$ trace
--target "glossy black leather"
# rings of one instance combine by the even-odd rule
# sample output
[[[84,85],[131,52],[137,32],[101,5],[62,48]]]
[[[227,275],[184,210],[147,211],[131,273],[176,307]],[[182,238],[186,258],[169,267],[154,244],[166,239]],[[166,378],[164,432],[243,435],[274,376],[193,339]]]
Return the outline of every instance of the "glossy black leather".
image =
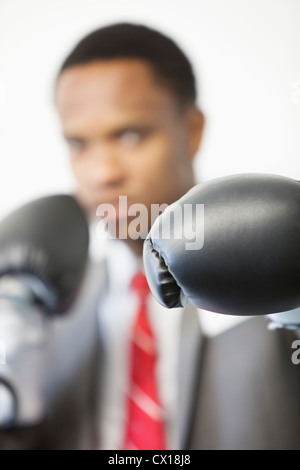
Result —
[[[42,283],[43,289],[35,289],[41,293],[36,300],[40,301],[47,311],[59,313],[65,311],[70,307],[82,278],[87,258],[89,238],[88,226],[82,210],[74,198],[68,195],[53,195],[37,199],[28,203],[14,211],[2,220],[0,224],[0,278],[7,274],[15,276],[25,275],[27,281],[34,279],[33,284]]]
[[[159,235],[166,212],[159,216],[153,225],[144,244],[144,261],[146,273],[151,290],[161,304],[170,308],[179,306],[188,301],[200,308],[221,313],[235,315],[261,315],[291,310],[300,307],[300,183],[293,179],[279,175],[265,174],[240,174],[215,179],[196,186],[175,203],[183,208],[185,204],[204,204],[204,246],[197,250],[186,250],[186,237],[165,239]],[[174,234],[180,227],[173,225],[170,232]],[[194,228],[199,221],[194,219],[189,222]],[[172,204],[167,210],[172,210]],[[174,219],[171,223],[176,224]]]

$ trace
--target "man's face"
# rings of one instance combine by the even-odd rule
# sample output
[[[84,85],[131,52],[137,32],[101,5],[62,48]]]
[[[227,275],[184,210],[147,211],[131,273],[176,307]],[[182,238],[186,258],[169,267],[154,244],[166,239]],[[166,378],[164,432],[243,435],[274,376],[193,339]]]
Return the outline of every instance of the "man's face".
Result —
[[[66,69],[58,79],[56,94],[56,103],[62,126],[64,136],[69,145],[72,169],[78,184],[78,198],[91,216],[95,216],[97,207],[104,203],[111,203],[118,209],[119,196],[127,196],[127,206],[136,203],[144,204],[151,214],[151,204],[170,204],[183,195],[194,183],[192,167],[192,158],[197,150],[200,140],[203,120],[200,112],[194,108],[184,112],[180,110],[175,98],[169,90],[158,82],[151,68],[146,62],[136,59],[115,59],[107,61],[98,61]],[[117,224],[126,216],[116,210]]]

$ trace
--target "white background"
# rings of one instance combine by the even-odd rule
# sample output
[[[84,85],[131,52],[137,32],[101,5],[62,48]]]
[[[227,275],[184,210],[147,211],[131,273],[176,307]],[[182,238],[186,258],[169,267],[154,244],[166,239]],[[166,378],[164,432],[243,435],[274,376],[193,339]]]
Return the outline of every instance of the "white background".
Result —
[[[234,173],[263,172],[281,174],[300,180],[300,0],[128,0],[0,0],[0,218],[17,206],[33,198],[50,193],[68,192],[74,184],[69,165],[66,148],[61,138],[59,124],[53,104],[53,82],[59,65],[77,41],[90,31],[102,25],[119,21],[141,22],[161,30],[175,38],[193,62],[198,84],[200,105],[206,116],[205,136],[195,164],[198,182]]]

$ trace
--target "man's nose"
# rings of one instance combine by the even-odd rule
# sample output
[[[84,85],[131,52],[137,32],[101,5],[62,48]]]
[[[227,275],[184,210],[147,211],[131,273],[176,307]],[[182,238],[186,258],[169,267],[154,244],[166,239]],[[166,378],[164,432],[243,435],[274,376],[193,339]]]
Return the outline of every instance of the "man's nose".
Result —
[[[104,187],[118,186],[125,180],[125,169],[120,156],[117,151],[114,145],[111,145],[103,143],[97,143],[92,146],[90,150],[89,161],[90,162],[89,169],[89,176],[91,182],[92,180],[95,186],[106,188]]]

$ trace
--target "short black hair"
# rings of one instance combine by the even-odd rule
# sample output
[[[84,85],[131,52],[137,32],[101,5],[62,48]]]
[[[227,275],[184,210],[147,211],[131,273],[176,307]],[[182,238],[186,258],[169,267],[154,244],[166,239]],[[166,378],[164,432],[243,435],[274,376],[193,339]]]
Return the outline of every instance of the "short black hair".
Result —
[[[59,71],[58,77],[65,70],[70,67],[98,60],[106,60],[120,58],[135,58],[142,59],[148,62],[160,82],[168,87],[173,93],[179,104],[184,108],[189,106],[195,104],[197,97],[196,87],[194,74],[191,63],[184,53],[173,40],[160,32],[144,25],[128,23],[118,23],[102,27],[92,32],[80,40],[64,61]]]

